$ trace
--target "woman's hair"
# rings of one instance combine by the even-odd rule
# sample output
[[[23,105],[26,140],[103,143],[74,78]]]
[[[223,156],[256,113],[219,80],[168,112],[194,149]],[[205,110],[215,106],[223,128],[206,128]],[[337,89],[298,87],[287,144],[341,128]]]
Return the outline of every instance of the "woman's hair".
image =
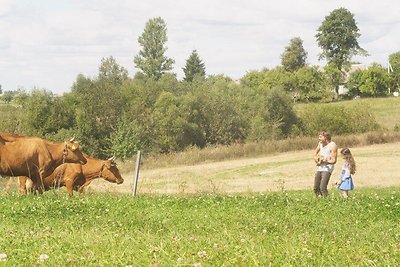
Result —
[[[345,148],[341,149],[340,153],[344,156],[346,161],[349,165],[350,169],[350,173],[353,174],[355,173],[356,169],[356,164],[354,159],[349,148]]]

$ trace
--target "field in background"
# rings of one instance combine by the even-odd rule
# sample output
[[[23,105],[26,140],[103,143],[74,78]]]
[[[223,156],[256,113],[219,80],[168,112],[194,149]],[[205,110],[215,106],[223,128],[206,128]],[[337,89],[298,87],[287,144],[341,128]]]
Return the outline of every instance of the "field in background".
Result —
[[[305,150],[282,153],[278,153],[274,155],[209,163],[205,163],[187,166],[181,166],[147,169],[142,169],[139,176],[138,193],[143,194],[156,193],[160,194],[215,193],[221,194],[240,193],[266,192],[286,190],[299,190],[303,189],[312,190],[315,165],[312,158],[313,150]],[[398,163],[400,156],[400,142],[395,143],[379,144],[352,148],[352,151],[357,163],[357,172],[353,179],[357,188],[378,188],[396,186],[400,186],[400,173],[398,169]],[[132,192],[132,185],[134,174],[134,165],[131,165],[131,171],[124,173],[125,182],[120,185],[114,185],[102,180],[97,180],[87,189],[91,191],[100,191],[117,192],[129,194]],[[332,176],[330,187],[332,191],[338,191],[333,184],[339,177],[343,160],[339,155],[337,164]]]
[[[215,193],[222,194],[264,192],[287,190],[312,189],[315,166],[312,159],[313,149],[280,153],[276,153],[271,155],[213,162],[207,162],[198,164],[155,168],[141,168],[138,186],[138,194],[176,194]],[[397,168],[400,155],[400,142],[379,144],[351,148],[357,163],[357,172],[354,177],[354,181],[357,188],[367,187],[372,188],[377,188],[393,186],[400,187],[400,173]],[[86,191],[95,191],[131,194],[135,167],[133,163],[125,165],[122,172],[125,182],[120,185],[112,184],[100,179],[95,180]],[[332,176],[330,188],[335,191],[337,190],[333,184],[338,178],[343,161],[339,155],[335,170]],[[17,183],[15,180],[11,185],[11,191],[17,191]],[[7,179],[3,178],[0,182],[1,189],[5,187]]]

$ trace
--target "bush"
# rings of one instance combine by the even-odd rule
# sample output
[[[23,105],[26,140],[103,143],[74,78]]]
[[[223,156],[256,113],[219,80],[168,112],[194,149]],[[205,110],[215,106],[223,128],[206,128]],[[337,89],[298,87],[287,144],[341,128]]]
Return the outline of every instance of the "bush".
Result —
[[[365,133],[365,132],[377,130],[379,126],[374,116],[368,106],[358,104],[353,106],[337,105],[311,105],[305,110],[299,113],[302,127],[304,134],[309,135],[314,135],[323,129],[327,130],[333,134],[337,135],[341,135],[355,133]]]

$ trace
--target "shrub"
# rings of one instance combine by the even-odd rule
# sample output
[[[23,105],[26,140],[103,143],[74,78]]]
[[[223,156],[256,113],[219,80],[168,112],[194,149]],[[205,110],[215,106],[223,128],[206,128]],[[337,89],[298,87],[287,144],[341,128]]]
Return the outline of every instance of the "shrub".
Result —
[[[354,133],[362,133],[370,131],[377,130],[379,126],[374,116],[368,106],[358,104],[353,106],[335,105],[311,105],[305,110],[299,112],[299,115],[304,134],[309,135],[314,135],[322,129],[326,129],[333,134],[340,135]]]

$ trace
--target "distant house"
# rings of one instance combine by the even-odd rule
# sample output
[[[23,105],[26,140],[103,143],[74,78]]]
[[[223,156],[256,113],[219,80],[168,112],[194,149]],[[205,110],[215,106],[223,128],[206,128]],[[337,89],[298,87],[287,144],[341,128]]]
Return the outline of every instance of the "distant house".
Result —
[[[352,73],[359,70],[366,70],[368,67],[364,64],[352,64],[350,67],[349,71],[346,72],[344,77],[344,81],[343,83],[339,85],[339,92],[338,90],[339,95],[343,95],[348,93],[349,89],[346,86],[347,83],[351,74]]]

